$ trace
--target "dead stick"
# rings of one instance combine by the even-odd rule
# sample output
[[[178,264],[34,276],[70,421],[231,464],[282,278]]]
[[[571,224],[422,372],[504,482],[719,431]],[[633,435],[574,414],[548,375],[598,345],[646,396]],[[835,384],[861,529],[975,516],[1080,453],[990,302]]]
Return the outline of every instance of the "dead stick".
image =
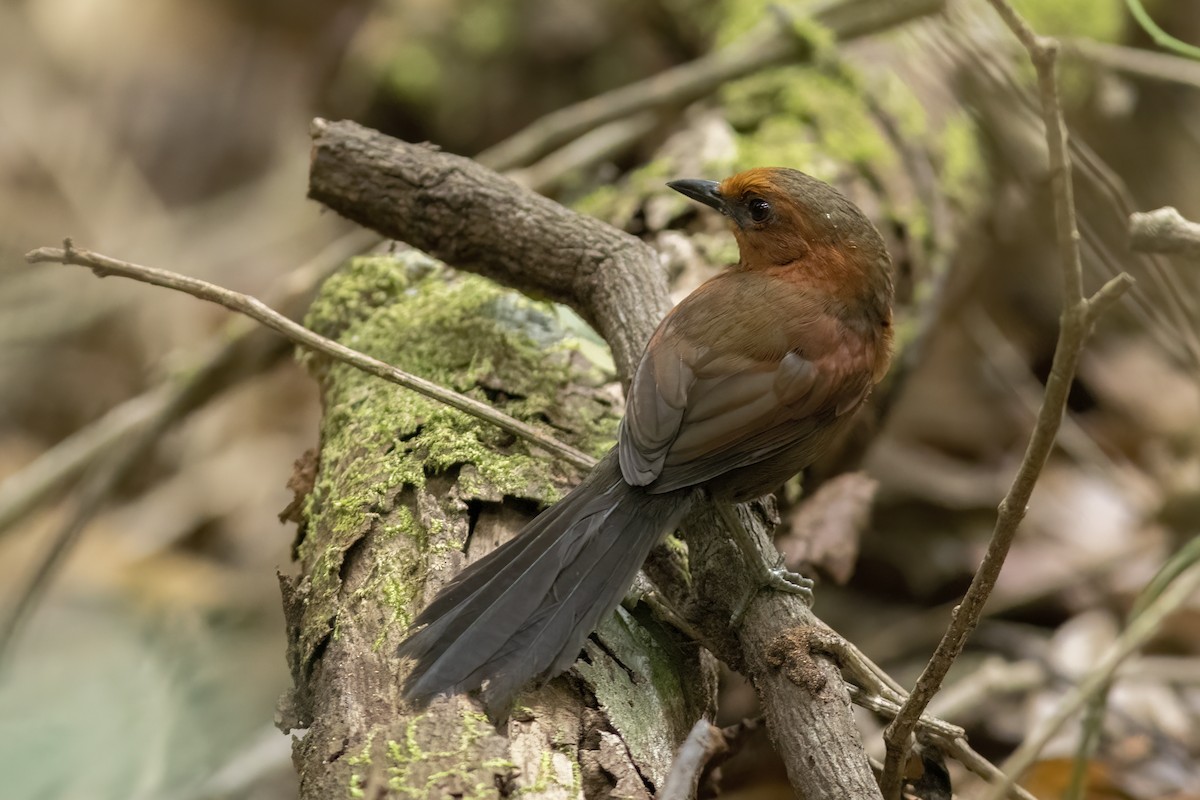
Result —
[[[940,688],[944,678],[977,625],[1006,558],[1043,467],[1053,447],[1082,349],[1096,318],[1133,283],[1124,272],[1110,281],[1089,300],[1083,295],[1081,262],[1066,132],[1059,100],[1056,75],[1057,41],[1037,36],[1006,0],[988,0],[1025,47],[1037,71],[1048,148],[1063,291],[1063,312],[1052,366],[1035,426],[1015,479],[1001,504],[988,550],[948,628],[898,716],[885,728],[886,755],[880,786],[885,800],[896,800],[900,797],[909,741],[922,712]]]
[[[581,469],[589,469],[597,463],[594,458],[486,404],[399,369],[319,335],[273,310],[257,299],[207,282],[161,269],[134,264],[74,247],[68,239],[62,248],[37,248],[26,255],[26,260],[32,263],[51,262],[88,267],[100,277],[116,275],[185,293],[244,314],[299,345],[421,394],[491,424],[544,450]]]
[[[605,93],[546,115],[517,134],[478,154],[478,162],[500,171],[530,163],[555,148],[607,123],[648,110],[668,106],[683,106],[711,93],[723,84],[771,67],[812,58],[817,50],[795,26],[770,24],[721,49],[643,80]],[[837,41],[846,41],[891,29],[916,18],[935,13],[944,6],[944,0],[847,0],[829,4],[815,11],[811,17],[817,25],[826,27]]]

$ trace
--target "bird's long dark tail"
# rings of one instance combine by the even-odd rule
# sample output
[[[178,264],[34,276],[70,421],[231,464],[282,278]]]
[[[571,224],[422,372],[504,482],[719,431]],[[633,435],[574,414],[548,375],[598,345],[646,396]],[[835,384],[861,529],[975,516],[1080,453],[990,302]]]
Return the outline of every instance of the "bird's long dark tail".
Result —
[[[693,500],[689,491],[655,495],[623,482],[615,451],[608,454],[577,489],[535,519],[515,538],[468,567],[441,591],[413,623],[422,627],[400,646],[399,654],[417,661],[404,689],[407,697],[421,702],[439,694],[470,691],[487,682],[482,695],[493,717],[506,708],[514,694],[534,677],[544,681],[567,669],[577,657],[587,636],[619,603],[655,542],[678,522]]]

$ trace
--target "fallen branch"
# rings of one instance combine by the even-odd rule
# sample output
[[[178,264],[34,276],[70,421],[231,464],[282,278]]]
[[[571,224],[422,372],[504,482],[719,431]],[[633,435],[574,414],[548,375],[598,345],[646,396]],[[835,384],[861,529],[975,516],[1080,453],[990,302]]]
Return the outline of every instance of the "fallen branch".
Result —
[[[886,756],[880,784],[885,800],[896,800],[900,797],[909,742],[920,716],[942,684],[944,678],[979,621],[1013,541],[1043,467],[1053,447],[1082,349],[1096,319],[1133,283],[1124,272],[1107,283],[1090,299],[1083,295],[1082,269],[1071,178],[1071,165],[1056,78],[1057,41],[1038,36],[1005,0],[988,0],[1025,47],[1037,72],[1049,158],[1063,294],[1063,312],[1053,362],[1035,427],[1015,479],[1001,504],[987,552],[950,624],[901,711],[885,730]]]

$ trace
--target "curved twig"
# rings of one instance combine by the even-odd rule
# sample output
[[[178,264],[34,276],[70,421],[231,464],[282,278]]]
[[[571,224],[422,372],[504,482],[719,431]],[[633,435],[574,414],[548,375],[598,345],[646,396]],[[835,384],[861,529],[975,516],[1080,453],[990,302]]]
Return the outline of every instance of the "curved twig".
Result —
[[[988,550],[949,626],[897,717],[887,727],[884,734],[887,750],[880,784],[885,800],[899,799],[910,738],[922,713],[938,689],[978,623],[1027,508],[1028,502],[1057,436],[1082,349],[1097,316],[1110,306],[1133,282],[1124,272],[1110,281],[1089,300],[1083,293],[1082,268],[1071,178],[1071,165],[1056,78],[1057,42],[1037,35],[1005,0],[990,0],[991,4],[1027,50],[1037,72],[1048,148],[1063,291],[1063,314],[1051,370],[1036,423],[1018,472],[1000,507]]]
[[[160,269],[131,263],[74,247],[68,239],[62,249],[45,247],[33,250],[25,256],[30,263],[59,263],[90,268],[99,277],[116,275],[185,293],[241,313],[277,332],[298,345],[325,355],[418,393],[484,421],[549,452],[578,468],[589,469],[597,463],[594,458],[486,404],[399,369],[319,335],[275,311],[257,299],[202,280]]]

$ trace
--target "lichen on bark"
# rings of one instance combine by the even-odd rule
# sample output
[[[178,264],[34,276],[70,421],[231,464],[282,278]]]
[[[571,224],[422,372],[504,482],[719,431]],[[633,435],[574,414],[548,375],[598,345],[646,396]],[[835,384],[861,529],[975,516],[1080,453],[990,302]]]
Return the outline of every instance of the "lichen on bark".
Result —
[[[462,550],[463,537],[447,536],[440,516],[463,510],[446,507],[421,514],[394,501],[406,491],[427,491],[429,476],[456,472],[457,497],[442,498],[448,505],[470,498],[496,503],[509,496],[541,504],[555,501],[577,474],[494,428],[412,392],[386,384],[347,365],[333,364],[307,353],[301,357],[322,383],[324,412],[320,473],[306,507],[307,527],[328,530],[329,536],[303,538],[297,550],[301,561],[312,564],[310,604],[329,604],[326,616],[335,622],[344,554],[385,510],[392,518],[377,531],[383,536],[409,536],[416,547],[378,566],[372,586],[403,628],[423,579],[425,554]],[[615,429],[615,416],[599,402],[575,415],[559,396],[564,386],[598,374],[581,375],[562,331],[556,331],[549,310],[475,276],[450,273],[426,257],[409,250],[398,257],[360,258],[329,280],[307,317],[311,328],[376,357],[441,384],[488,401],[520,419],[555,423],[555,434],[595,453],[607,449]],[[303,658],[308,659],[326,632],[319,628],[304,632]]]
[[[427,710],[409,709],[398,695],[403,668],[394,654],[417,608],[471,557],[515,533],[537,509],[555,500],[582,477],[576,471],[487,424],[341,364],[308,354],[300,357],[321,386],[323,414],[318,475],[307,499],[295,550],[301,574],[282,579],[295,689],[281,702],[281,726],[311,728],[296,746],[303,797],[366,796],[381,790],[388,795],[495,797],[517,791],[543,797],[577,797],[584,790],[578,750],[586,750],[578,708],[598,705],[587,678],[560,679],[543,691],[523,695],[524,711],[501,737],[465,697],[440,700]],[[582,356],[577,339],[552,305],[533,301],[476,276],[454,272],[414,250],[354,260],[325,284],[305,321],[316,331],[401,368],[487,402],[582,449],[599,454],[611,446],[619,413],[611,378]],[[643,758],[622,747],[619,754],[641,788],[658,776],[659,750],[676,746],[675,728],[688,722],[660,717],[634,738],[656,748],[656,756]],[[712,692],[690,691],[689,715],[707,710]],[[620,728],[600,711],[601,730],[617,734]]]

